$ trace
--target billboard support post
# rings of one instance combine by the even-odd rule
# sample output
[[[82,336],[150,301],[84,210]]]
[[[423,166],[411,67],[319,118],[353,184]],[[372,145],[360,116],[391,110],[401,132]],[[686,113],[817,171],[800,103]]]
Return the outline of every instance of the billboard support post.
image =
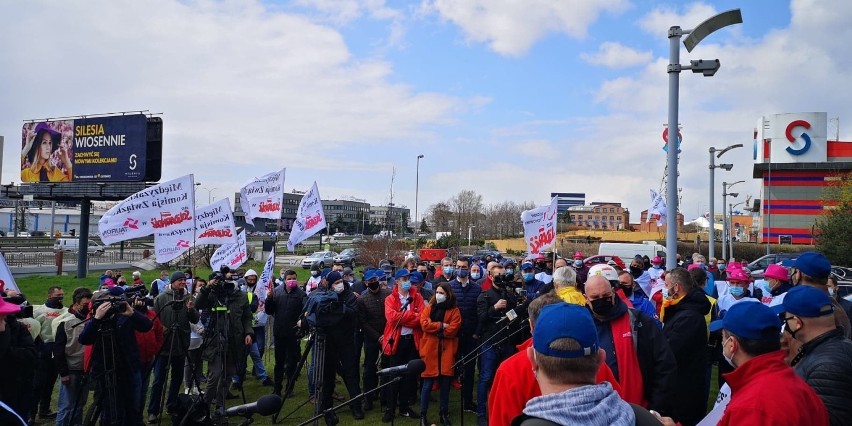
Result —
[[[78,251],[77,274],[76,278],[81,279],[85,279],[87,275],[87,265],[89,227],[91,207],[91,199],[85,196],[81,201],[81,210],[80,229],[78,235]]]

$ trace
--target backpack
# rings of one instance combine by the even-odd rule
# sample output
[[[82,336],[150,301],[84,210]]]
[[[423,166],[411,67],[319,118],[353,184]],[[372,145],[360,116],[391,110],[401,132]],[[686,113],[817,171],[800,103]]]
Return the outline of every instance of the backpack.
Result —
[[[339,301],[337,293],[333,291],[327,290],[323,291],[318,289],[311,292],[305,307],[305,317],[307,321],[311,326],[320,328],[334,326],[344,317],[344,308],[343,303]]]

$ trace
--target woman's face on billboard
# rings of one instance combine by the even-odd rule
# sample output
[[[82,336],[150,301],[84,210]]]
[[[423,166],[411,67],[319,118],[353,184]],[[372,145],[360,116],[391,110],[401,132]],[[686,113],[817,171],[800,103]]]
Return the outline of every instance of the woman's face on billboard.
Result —
[[[52,147],[52,140],[51,135],[47,132],[43,132],[43,134],[40,142],[39,151],[39,159],[43,160],[47,160],[50,158]]]

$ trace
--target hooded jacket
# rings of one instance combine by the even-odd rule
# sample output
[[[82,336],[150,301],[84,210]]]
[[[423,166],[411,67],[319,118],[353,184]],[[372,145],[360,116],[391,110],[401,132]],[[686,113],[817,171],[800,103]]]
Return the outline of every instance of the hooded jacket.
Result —
[[[706,364],[706,347],[708,339],[708,331],[705,317],[712,307],[703,290],[695,287],[676,303],[665,308],[663,333],[667,340],[677,362],[677,378],[675,388],[673,417],[685,425],[695,424],[704,417],[706,410],[705,392]]]
[[[792,361],[796,372],[818,395],[824,403],[828,411],[831,425],[846,425],[852,422],[852,369],[852,341],[844,337],[842,329],[835,329],[813,339],[802,346],[798,356]]]
[[[424,301],[418,292],[412,291],[408,292],[413,301],[408,305],[404,311],[399,310],[404,306],[401,301],[398,286],[394,286],[392,293],[385,300],[385,316],[387,321],[384,329],[382,345],[384,355],[391,356],[395,355],[397,350],[401,334],[401,327],[411,328],[413,331],[415,346],[419,351],[420,341],[422,335],[422,331],[420,323],[420,315],[425,307]]]
[[[179,296],[170,285],[164,289],[154,300],[154,312],[159,314],[159,318],[163,328],[163,344],[159,351],[160,355],[182,356],[187,352],[190,341],[190,323],[197,323],[199,319],[198,310],[186,308],[186,299],[192,297],[185,291]],[[175,332],[174,339],[171,335]]]
[[[677,366],[674,356],[662,332],[649,316],[640,311],[632,309],[633,316],[629,314],[630,308],[617,296],[616,301],[612,311],[603,320],[592,315],[597,331],[599,346],[606,351],[606,362],[619,382],[623,384],[623,375],[618,375],[622,367],[618,365],[612,328],[612,321],[625,315],[630,315],[631,336],[624,336],[620,338],[630,338],[634,343],[638,364],[642,378],[644,399],[648,401],[648,408],[663,413],[669,413],[671,408],[670,403],[675,391],[676,372]],[[631,335],[635,333],[636,339]]]
[[[635,422],[634,412],[630,405],[622,400],[607,382],[601,384],[582,386],[558,393],[540,396],[532,399],[528,402],[524,411],[527,416],[547,420],[562,425],[607,426],[633,426]],[[511,425],[520,425],[520,418],[516,418]]]

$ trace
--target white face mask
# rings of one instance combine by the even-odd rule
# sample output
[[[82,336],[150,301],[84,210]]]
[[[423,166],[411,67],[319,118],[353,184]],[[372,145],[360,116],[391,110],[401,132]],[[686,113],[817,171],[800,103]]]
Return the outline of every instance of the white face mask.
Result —
[[[729,356],[725,354],[725,347],[728,341],[728,340],[732,339],[732,337],[728,337],[730,338],[724,342],[723,341],[722,354],[724,358],[729,364],[732,367],[736,368],[732,360],[733,354],[731,354],[730,358]]]
[[[444,294],[440,293],[436,293],[435,296],[437,304],[438,303],[442,303],[446,301],[447,296]]]
[[[340,292],[344,291],[344,285],[342,282],[333,285],[333,291],[337,293],[342,293]]]

